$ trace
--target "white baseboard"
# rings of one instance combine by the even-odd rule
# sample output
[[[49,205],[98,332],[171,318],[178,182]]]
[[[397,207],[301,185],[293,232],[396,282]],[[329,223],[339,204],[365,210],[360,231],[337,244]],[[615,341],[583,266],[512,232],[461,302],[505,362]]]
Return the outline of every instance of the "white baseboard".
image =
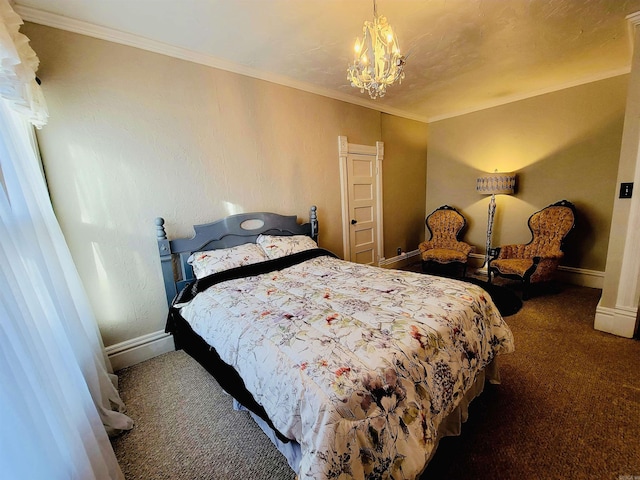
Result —
[[[603,287],[605,272],[565,266],[559,266],[557,278],[566,283],[593,288],[602,289]]]
[[[175,350],[173,337],[161,330],[119,343],[105,348],[107,354],[111,362],[112,367],[114,371],[131,366],[165,353]]]
[[[616,308],[602,307],[599,301],[596,311],[594,326],[595,329],[601,331],[628,338],[634,337],[637,319],[637,309],[625,307],[614,307]]]
[[[385,257],[378,262],[378,266],[386,268],[401,268],[406,266],[416,261],[413,257],[419,256],[419,250],[415,250],[410,252],[405,252],[400,255],[386,259]]]

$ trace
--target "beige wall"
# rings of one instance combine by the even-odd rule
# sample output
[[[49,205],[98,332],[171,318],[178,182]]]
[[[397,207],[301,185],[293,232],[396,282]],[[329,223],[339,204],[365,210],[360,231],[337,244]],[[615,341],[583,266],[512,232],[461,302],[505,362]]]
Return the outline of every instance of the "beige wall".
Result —
[[[493,245],[526,242],[531,238],[526,221],[532,213],[549,204],[562,199],[570,200],[576,205],[578,212],[576,229],[568,239],[564,265],[604,272],[613,204],[617,191],[616,183],[627,89],[628,75],[608,79],[543,95],[474,113],[429,124],[429,140],[427,194],[427,213],[445,203],[459,208],[469,220],[464,239],[477,246],[477,253],[484,253],[485,247],[488,198],[475,193],[475,179],[479,173],[495,171],[517,171],[517,190],[514,196],[498,196]]]
[[[164,329],[166,307],[155,239],[154,217],[164,216],[169,237],[192,235],[191,226],[244,211],[273,211],[308,218],[309,205],[318,205],[321,246],[342,254],[338,135],[346,135],[351,143],[370,144],[387,137],[385,161],[393,182],[405,182],[424,197],[425,134],[417,146],[394,145],[406,139],[395,131],[402,127],[421,133],[425,126],[389,116],[382,121],[380,112],[192,63],[35,24],[26,24],[23,30],[41,60],[39,74],[50,111],[50,123],[37,133],[54,207],[94,309],[106,346]],[[403,200],[394,197],[402,192],[388,187],[385,197],[385,225],[397,238],[416,237],[413,216],[424,216],[424,201],[420,212],[400,217],[394,214]],[[417,165],[422,184],[414,178],[413,165]],[[385,136],[382,127],[391,129]]]
[[[383,164],[383,194],[385,199],[384,208],[384,258],[396,257],[398,246],[406,253],[417,249],[420,242],[424,240],[425,202],[426,191],[425,186],[427,161],[427,124],[384,114],[382,114],[382,132],[385,145],[385,154]],[[402,225],[404,229],[398,229],[393,225]]]

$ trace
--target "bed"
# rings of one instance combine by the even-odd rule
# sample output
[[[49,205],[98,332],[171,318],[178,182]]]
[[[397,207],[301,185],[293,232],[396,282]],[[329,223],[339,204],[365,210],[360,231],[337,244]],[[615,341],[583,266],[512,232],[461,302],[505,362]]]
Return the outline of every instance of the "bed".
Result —
[[[317,209],[311,206],[308,223],[299,223],[297,217],[268,213],[237,214],[209,224],[194,226],[194,237],[168,240],[162,218],[156,219],[157,238],[169,309],[166,331],[174,335],[175,344],[203,365],[233,399],[234,409],[247,409],[284,456],[300,479],[365,478],[419,478],[443,436],[459,434],[461,423],[466,420],[468,403],[482,392],[485,381],[500,383],[496,356],[514,351],[513,335],[485,290],[471,283],[413,272],[385,269],[343,261],[318,245]]]

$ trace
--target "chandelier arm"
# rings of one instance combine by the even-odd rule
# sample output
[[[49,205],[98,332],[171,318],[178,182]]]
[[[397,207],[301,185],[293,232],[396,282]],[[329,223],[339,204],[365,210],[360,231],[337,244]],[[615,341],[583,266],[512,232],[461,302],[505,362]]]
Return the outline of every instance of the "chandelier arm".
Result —
[[[385,16],[378,17],[376,0],[373,0],[374,18],[372,22],[366,21],[363,28],[363,38],[361,44],[359,38],[356,42],[354,63],[347,68],[347,78],[353,87],[359,88],[362,93],[366,90],[372,99],[385,96],[387,86],[393,85],[397,80],[400,84],[404,76],[404,68],[407,58],[400,53],[396,36]]]

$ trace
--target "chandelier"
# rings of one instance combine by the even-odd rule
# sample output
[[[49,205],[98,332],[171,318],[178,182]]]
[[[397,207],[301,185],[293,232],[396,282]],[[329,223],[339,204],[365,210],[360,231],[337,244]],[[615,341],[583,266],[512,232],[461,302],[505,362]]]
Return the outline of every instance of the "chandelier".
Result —
[[[363,36],[362,41],[358,38],[355,44],[355,53],[354,62],[348,67],[347,78],[353,87],[359,88],[362,93],[366,90],[372,99],[385,96],[386,88],[398,80],[400,84],[404,76],[405,56],[401,55],[395,33],[385,17],[377,15],[376,1],[374,0],[374,22],[365,21],[363,28]]]

